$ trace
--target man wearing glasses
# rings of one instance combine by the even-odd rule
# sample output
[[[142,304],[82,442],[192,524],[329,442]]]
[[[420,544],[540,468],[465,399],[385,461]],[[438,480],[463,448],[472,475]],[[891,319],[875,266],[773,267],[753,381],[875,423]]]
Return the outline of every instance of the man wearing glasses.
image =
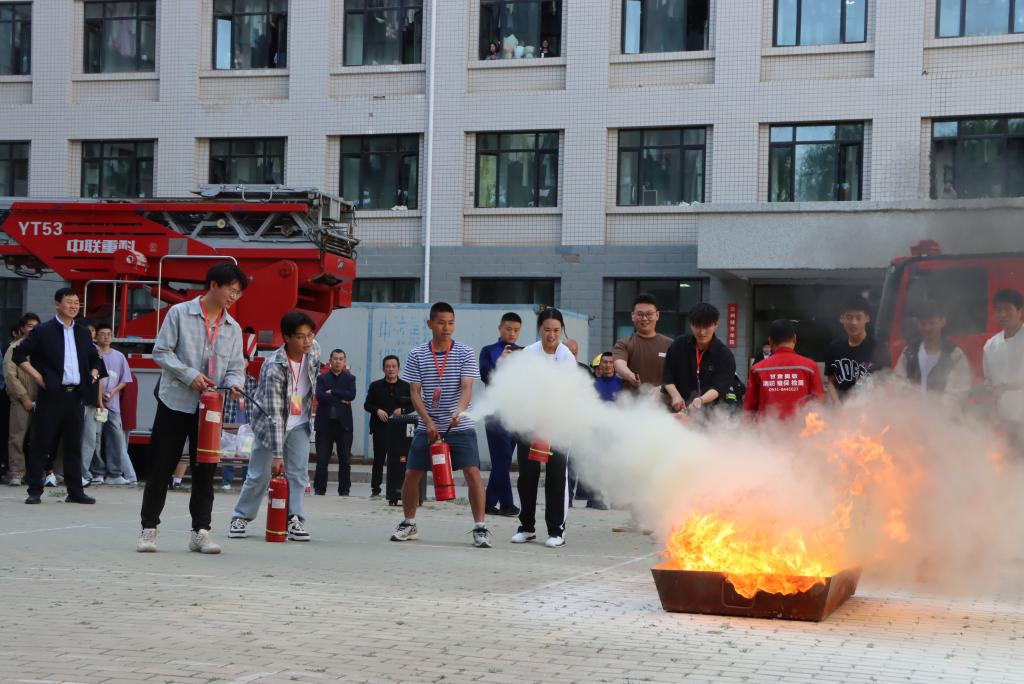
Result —
[[[612,355],[616,374],[623,380],[624,388],[638,391],[643,385],[660,393],[664,361],[668,350],[672,343],[672,339],[657,332],[656,328],[660,315],[655,297],[647,293],[640,293],[635,299],[631,315],[635,332],[615,343]]]
[[[210,268],[206,276],[208,291],[195,299],[172,306],[163,321],[153,351],[153,359],[161,367],[157,408],[151,435],[151,470],[144,493],[141,514],[142,527],[137,547],[138,552],[155,552],[157,528],[166,499],[167,483],[181,457],[186,438],[190,444],[192,487],[189,507],[192,520],[189,548],[193,551],[208,554],[220,553],[220,547],[209,538],[214,493],[213,483],[216,464],[196,463],[199,399],[202,391],[208,387],[231,387],[231,397],[238,400],[244,380],[245,365],[242,350],[242,328],[227,311],[241,296],[248,283],[247,277],[234,263],[222,263]]]

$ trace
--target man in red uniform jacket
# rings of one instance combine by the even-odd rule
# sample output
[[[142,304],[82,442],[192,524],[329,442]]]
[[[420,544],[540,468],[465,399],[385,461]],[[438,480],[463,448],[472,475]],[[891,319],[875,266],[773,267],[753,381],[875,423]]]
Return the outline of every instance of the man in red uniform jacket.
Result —
[[[808,401],[824,399],[824,392],[822,378],[816,362],[795,352],[797,338],[794,326],[790,320],[776,320],[770,325],[769,338],[772,349],[771,355],[751,368],[743,410],[790,419]]]

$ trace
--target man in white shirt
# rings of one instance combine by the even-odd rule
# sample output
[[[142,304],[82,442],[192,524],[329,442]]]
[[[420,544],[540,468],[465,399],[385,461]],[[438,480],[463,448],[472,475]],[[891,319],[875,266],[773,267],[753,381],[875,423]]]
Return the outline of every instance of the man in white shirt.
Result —
[[[1024,295],[1013,289],[1002,289],[993,296],[994,318],[1002,330],[986,342],[983,353],[983,362],[985,382],[990,389],[996,405],[996,415],[1005,426],[1012,441],[1019,446],[1024,442],[1024,339],[1022,315],[1024,308]]]

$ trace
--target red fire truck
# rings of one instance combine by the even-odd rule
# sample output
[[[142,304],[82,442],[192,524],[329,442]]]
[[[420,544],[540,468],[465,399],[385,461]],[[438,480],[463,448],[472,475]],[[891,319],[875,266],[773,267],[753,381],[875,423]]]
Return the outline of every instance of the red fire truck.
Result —
[[[877,331],[880,338],[888,342],[896,361],[908,338],[915,334],[914,309],[917,303],[926,299],[941,303],[947,315],[947,331],[955,342],[964,349],[976,374],[980,377],[982,352],[985,341],[999,330],[993,318],[992,295],[1001,288],[1015,288],[1024,292],[1024,253],[943,254],[938,242],[926,240],[912,246],[910,256],[897,258],[892,261],[884,283],[878,315]]]
[[[50,271],[67,281],[81,296],[86,317],[112,322],[117,346],[129,352],[129,361],[138,378],[138,431],[132,434],[131,443],[146,443],[156,406],[153,391],[159,371],[149,355],[164,313],[172,305],[193,298],[205,290],[204,276],[209,266],[226,260],[238,264],[251,280],[245,296],[229,310],[243,327],[252,327],[258,348],[270,349],[282,344],[278,327],[281,316],[289,310],[304,310],[320,328],[334,309],[350,306],[355,269],[354,205],[314,189],[273,186],[205,186],[196,190],[197,199],[74,199],[70,200],[0,199],[0,227],[9,239],[0,245],[0,255],[10,270],[29,279]]]

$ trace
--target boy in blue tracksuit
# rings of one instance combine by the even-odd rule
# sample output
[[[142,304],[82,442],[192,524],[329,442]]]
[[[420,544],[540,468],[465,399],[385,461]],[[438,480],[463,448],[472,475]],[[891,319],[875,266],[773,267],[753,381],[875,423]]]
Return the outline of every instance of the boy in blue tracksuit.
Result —
[[[517,439],[506,431],[497,419],[488,417],[485,426],[491,465],[491,470],[486,489],[486,514],[513,517],[518,516],[519,510],[514,503],[510,475],[510,469]],[[481,378],[485,385],[489,383],[491,374],[496,368],[499,361],[515,351],[522,350],[516,343],[521,332],[522,322],[521,317],[512,311],[503,315],[498,327],[499,337],[498,341],[481,349],[479,360]]]

